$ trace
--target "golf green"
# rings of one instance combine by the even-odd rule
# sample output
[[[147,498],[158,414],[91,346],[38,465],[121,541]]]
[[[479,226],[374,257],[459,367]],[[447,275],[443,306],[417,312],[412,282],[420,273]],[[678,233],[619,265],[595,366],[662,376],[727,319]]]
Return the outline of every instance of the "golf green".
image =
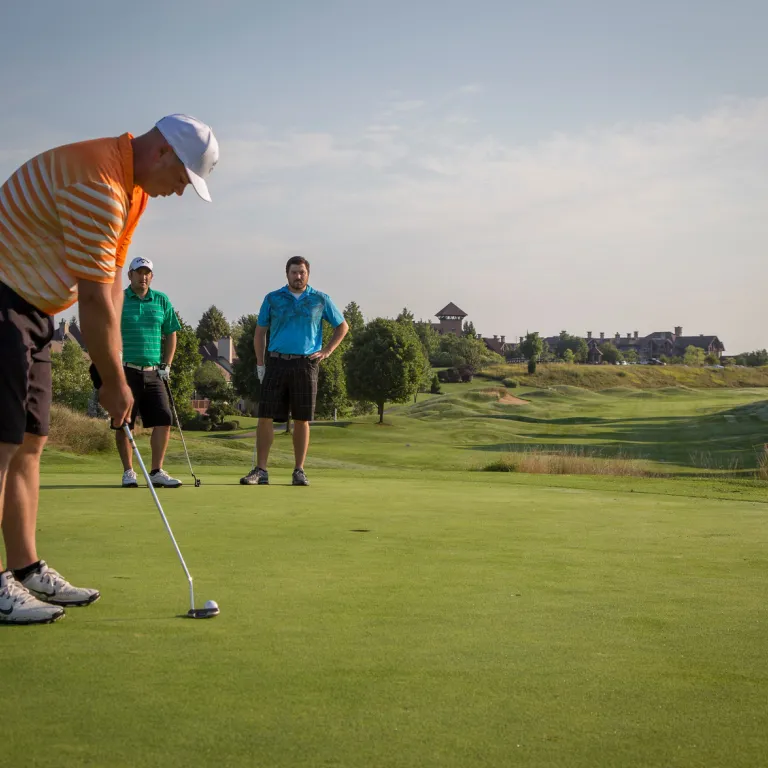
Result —
[[[75,583],[100,588],[103,598],[88,608],[70,609],[64,621],[45,627],[7,628],[0,633],[1,683],[7,712],[2,765],[143,767],[148,766],[564,766],[719,766],[756,768],[768,753],[768,562],[767,503],[720,498],[701,481],[699,499],[677,494],[676,480],[547,478],[461,471],[314,469],[310,488],[291,488],[289,468],[273,469],[271,487],[239,487],[243,466],[196,467],[204,485],[159,493],[194,579],[198,604],[218,600],[222,615],[206,622],[181,618],[188,608],[186,581],[147,488],[116,489],[115,459],[55,459],[45,465],[39,525],[40,554]]]

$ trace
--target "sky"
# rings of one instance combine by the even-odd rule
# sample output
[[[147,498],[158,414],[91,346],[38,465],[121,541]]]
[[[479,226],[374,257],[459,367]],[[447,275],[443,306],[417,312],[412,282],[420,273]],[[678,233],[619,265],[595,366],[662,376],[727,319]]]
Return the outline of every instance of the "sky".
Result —
[[[144,256],[155,262],[154,287],[167,293],[184,320],[194,325],[212,303],[231,319],[257,311],[265,294],[283,285],[285,260],[301,254],[311,262],[311,284],[341,307],[356,300],[368,320],[409,308],[417,319],[429,319],[449,301],[458,305],[484,336],[571,333],[649,333],[681,326],[685,335],[718,334],[730,355],[768,346],[767,265],[768,217],[768,4],[754,0],[578,0],[502,0],[327,0],[111,2],[38,0],[0,6],[0,182],[35,153],[70,141],[148,131],[162,115],[183,111],[211,124],[220,144],[220,160],[208,184],[214,201],[207,205],[190,190],[181,198],[152,200],[134,236],[129,257]]]

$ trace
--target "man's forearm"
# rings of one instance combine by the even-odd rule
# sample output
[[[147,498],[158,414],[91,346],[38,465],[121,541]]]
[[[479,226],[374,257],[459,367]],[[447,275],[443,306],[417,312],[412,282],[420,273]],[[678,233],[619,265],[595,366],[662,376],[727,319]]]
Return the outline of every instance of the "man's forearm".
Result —
[[[325,347],[325,351],[329,356],[336,349],[348,332],[348,325],[345,321],[335,328],[333,333],[328,343]]]
[[[174,332],[165,337],[163,348],[163,363],[169,366],[172,364],[175,354],[177,343],[177,336],[176,332]]]
[[[120,317],[116,312],[111,284],[102,284],[81,280],[78,285],[81,328],[88,352],[104,384],[113,385],[124,377],[120,357],[121,344]]]
[[[254,349],[256,357],[257,365],[264,365],[265,357],[265,353],[267,328],[263,327],[257,326],[254,336]]]

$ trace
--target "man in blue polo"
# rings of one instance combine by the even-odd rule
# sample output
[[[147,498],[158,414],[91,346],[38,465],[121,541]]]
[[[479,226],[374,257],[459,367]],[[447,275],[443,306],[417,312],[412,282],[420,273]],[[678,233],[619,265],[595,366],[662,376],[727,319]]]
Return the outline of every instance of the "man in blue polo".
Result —
[[[167,389],[170,377],[170,370],[176,348],[176,333],[181,327],[171,302],[165,294],[150,288],[153,277],[153,263],[147,259],[137,256],[130,264],[128,274],[130,285],[125,289],[121,323],[123,365],[127,382],[133,394],[134,402],[130,423],[134,424],[137,414],[141,414],[142,426],[153,429],[151,438],[152,470],[149,474],[154,487],[176,488],[182,485],[181,481],[170,476],[162,467],[173,421]],[[132,450],[125,432],[119,429],[116,433],[117,446],[124,468],[122,487],[138,487],[138,480],[132,465]]]
[[[262,386],[258,412],[257,445],[257,464],[248,475],[240,480],[243,485],[265,485],[269,483],[267,462],[274,435],[273,421],[287,421],[290,413],[294,422],[293,442],[295,463],[291,484],[301,486],[310,485],[303,468],[309,445],[310,423],[313,419],[317,392],[319,362],[329,357],[342,341],[348,330],[348,326],[342,314],[329,297],[308,285],[310,266],[306,259],[297,256],[289,259],[286,265],[287,285],[265,297],[259,313],[254,339],[258,376]],[[335,329],[326,346],[322,346],[322,324],[325,319]],[[265,344],[269,331],[269,349]]]

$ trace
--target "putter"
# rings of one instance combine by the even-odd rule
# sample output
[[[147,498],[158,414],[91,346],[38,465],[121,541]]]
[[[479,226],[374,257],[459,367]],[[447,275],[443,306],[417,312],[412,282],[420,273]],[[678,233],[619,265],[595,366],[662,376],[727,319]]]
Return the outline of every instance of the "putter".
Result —
[[[197,478],[192,468],[191,462],[177,413],[171,389],[168,381],[165,379],[165,385],[170,401],[177,427],[180,434],[185,454],[187,459],[191,474],[194,480],[194,486],[199,488],[201,484],[201,480]]]
[[[190,608],[186,615],[191,618],[212,618],[220,613],[218,606],[213,607],[195,608],[193,580],[182,555],[161,505],[160,501],[153,486],[129,426],[126,422],[122,428],[128,439],[144,476],[158,510],[175,549],[177,555],[188,581],[190,601]]]
[[[253,471],[256,467],[257,455],[257,437],[254,442],[253,456],[252,461],[252,467],[249,473]],[[248,485],[245,481],[245,477],[240,479],[240,485]]]

